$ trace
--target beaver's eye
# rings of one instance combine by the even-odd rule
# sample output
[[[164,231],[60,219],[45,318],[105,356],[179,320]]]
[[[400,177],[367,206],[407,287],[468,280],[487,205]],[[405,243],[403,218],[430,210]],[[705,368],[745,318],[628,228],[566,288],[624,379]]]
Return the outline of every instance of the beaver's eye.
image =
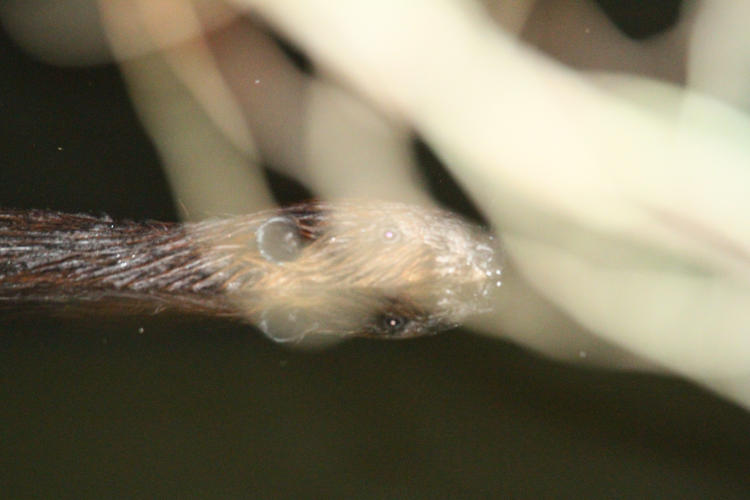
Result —
[[[378,319],[383,332],[390,336],[396,336],[403,332],[408,324],[408,320],[404,317],[392,314],[385,314]]]
[[[270,218],[259,227],[256,234],[256,238],[258,249],[263,257],[268,260],[277,263],[281,263],[295,260],[299,255],[303,245],[302,237],[299,231],[297,224],[289,217],[280,216]]]
[[[386,228],[382,233],[382,239],[389,243],[400,241],[401,237],[401,233],[395,228]]]

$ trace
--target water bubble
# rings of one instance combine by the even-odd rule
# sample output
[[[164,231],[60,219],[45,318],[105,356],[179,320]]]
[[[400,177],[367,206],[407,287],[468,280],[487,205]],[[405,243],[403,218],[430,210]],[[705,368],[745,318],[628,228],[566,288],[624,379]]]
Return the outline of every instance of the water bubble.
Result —
[[[256,235],[256,239],[259,251],[263,257],[270,261],[277,263],[281,263],[295,260],[300,254],[302,247],[302,238],[296,223],[289,218],[283,217],[273,217],[262,224],[259,228]]]
[[[299,341],[317,328],[317,324],[311,321],[307,314],[302,310],[295,308],[282,307],[272,307],[264,311],[258,324],[259,329],[269,338],[277,342],[283,343]]]

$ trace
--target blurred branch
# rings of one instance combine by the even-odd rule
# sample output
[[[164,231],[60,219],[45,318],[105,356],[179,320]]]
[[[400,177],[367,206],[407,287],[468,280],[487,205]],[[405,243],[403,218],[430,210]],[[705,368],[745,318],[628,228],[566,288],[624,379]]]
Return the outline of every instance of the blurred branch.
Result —
[[[134,99],[164,159],[177,194],[202,213],[266,203],[268,195],[254,168],[263,158],[323,195],[359,194],[430,202],[414,174],[406,145],[412,126],[430,145],[506,239],[510,267],[494,316],[475,325],[484,332],[507,336],[556,357],[590,361],[610,366],[662,367],[680,373],[750,406],[750,285],[750,235],[748,191],[750,184],[750,121],[746,113],[750,84],[747,68],[746,32],[737,21],[748,8],[726,2],[693,2],[673,29],[642,43],[623,36],[591,2],[430,0],[386,1],[301,0],[296,2],[253,0],[179,2],[171,0],[129,2],[99,0],[106,33],[133,93]],[[311,76],[292,66],[263,31],[242,19],[243,11],[262,18],[295,42],[313,59],[316,70]],[[29,49],[38,50],[48,18],[17,5],[0,11]],[[72,60],[67,48],[42,53],[46,59]],[[199,201],[212,192],[213,203]],[[60,28],[75,31],[75,22]]]

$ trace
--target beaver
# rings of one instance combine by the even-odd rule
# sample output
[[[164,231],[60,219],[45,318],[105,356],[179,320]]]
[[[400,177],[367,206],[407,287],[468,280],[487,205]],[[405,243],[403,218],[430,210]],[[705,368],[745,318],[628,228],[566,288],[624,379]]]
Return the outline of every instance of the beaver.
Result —
[[[0,210],[0,304],[95,304],[97,310],[161,311],[166,309],[240,318],[253,323],[269,337],[279,342],[299,340],[309,334],[355,335],[382,338],[407,338],[455,327],[468,316],[487,309],[492,290],[501,284],[502,252],[494,235],[446,210],[390,202],[347,200],[335,202],[314,201],[250,214],[185,223],[115,221],[109,217],[41,210]]]

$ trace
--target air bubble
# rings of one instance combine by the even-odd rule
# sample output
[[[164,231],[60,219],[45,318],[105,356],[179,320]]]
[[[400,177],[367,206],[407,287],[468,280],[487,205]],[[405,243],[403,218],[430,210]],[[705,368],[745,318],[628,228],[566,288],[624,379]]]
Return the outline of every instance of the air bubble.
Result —
[[[273,217],[261,225],[258,230],[256,235],[256,239],[259,251],[264,258],[275,263],[281,263],[295,260],[300,254],[302,247],[302,238],[295,222],[287,217]]]
[[[269,338],[280,343],[285,343],[299,341],[303,339],[307,334],[316,330],[317,326],[303,311],[295,308],[277,307],[272,307],[263,312],[257,327]]]

